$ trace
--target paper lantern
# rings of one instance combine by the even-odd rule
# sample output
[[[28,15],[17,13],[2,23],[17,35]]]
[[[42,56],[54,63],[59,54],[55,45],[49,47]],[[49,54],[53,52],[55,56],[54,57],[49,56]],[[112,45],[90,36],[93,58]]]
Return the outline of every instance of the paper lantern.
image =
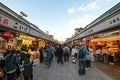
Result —
[[[12,37],[13,37],[11,32],[2,32],[2,36],[4,39],[8,39]]]

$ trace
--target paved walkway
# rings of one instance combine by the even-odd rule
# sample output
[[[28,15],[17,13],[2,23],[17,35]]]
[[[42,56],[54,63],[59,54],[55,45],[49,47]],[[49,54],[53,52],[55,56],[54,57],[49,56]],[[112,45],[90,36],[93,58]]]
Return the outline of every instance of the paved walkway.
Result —
[[[101,63],[94,63],[95,66],[100,70],[109,76],[114,80],[120,80],[120,67],[116,66],[117,65],[112,65]]]
[[[70,62],[67,64],[62,64],[64,65],[58,64],[54,61],[53,63],[52,61],[52,65],[50,69],[49,67],[49,69],[42,65],[43,64],[38,64],[36,68],[34,70],[34,80],[115,80],[111,78],[101,71],[100,70],[95,67],[97,66],[92,65],[92,68],[91,69],[86,71],[86,74],[82,76],[79,76],[77,72],[78,72],[78,64],[74,64],[71,62]]]

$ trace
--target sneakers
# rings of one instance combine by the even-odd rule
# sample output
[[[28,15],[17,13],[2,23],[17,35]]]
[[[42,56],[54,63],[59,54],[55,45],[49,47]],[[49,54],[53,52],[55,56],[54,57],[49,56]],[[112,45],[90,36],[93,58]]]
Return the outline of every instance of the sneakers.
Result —
[[[90,70],[92,68],[88,67],[90,68],[86,68],[86,70]]]

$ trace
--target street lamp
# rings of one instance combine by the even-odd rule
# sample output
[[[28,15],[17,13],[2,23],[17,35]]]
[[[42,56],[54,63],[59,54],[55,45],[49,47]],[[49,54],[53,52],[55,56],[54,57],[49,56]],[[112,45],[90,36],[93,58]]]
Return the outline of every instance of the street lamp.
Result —
[[[26,15],[22,10],[20,13],[20,16],[25,17],[27,17],[27,13]]]

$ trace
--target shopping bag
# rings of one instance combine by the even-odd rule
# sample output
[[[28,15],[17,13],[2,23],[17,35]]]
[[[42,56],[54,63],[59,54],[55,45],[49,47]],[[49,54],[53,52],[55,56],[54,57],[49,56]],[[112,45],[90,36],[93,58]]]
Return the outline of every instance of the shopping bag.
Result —
[[[36,65],[36,62],[33,62],[32,66],[35,67],[36,67],[37,63]]]

